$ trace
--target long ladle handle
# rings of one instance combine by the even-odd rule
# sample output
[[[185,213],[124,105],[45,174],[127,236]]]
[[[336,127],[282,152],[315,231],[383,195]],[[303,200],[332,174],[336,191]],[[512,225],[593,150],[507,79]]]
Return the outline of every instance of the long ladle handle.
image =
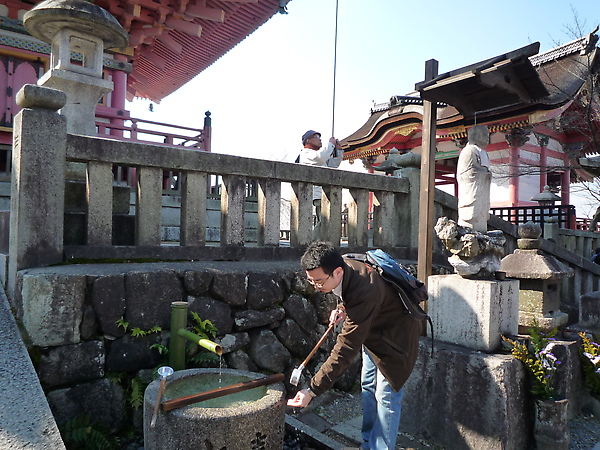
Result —
[[[235,384],[196,394],[194,394],[163,402],[162,407],[163,411],[168,411],[195,403],[232,394],[250,389],[283,381],[284,377],[284,373],[280,373],[261,378]]]
[[[162,379],[159,388],[158,394],[156,400],[152,417],[150,427],[154,427],[156,423],[156,420],[161,400],[165,387],[166,381],[166,377]]]
[[[314,355],[318,349],[323,343],[329,334],[333,329],[335,325],[335,322],[331,322],[329,326],[325,332],[312,350],[306,358],[302,363],[301,366],[306,366],[310,360]]]

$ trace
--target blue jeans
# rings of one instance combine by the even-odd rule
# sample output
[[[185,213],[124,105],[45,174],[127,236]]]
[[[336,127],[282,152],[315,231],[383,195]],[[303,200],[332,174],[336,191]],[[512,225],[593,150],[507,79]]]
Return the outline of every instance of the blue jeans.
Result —
[[[362,437],[363,443],[361,448],[368,450],[394,450],[396,442],[401,413],[401,405],[403,390],[395,392],[378,369],[368,351],[363,346],[363,356],[361,379],[363,410]]]

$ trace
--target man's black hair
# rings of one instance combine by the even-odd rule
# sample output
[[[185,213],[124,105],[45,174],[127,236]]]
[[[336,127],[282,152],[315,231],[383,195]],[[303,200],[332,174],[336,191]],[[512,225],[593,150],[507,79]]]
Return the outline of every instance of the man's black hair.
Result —
[[[343,267],[345,263],[341,254],[331,243],[323,241],[315,241],[310,244],[301,258],[300,262],[303,269],[307,271],[316,269],[320,267],[327,275],[331,275],[337,267]]]

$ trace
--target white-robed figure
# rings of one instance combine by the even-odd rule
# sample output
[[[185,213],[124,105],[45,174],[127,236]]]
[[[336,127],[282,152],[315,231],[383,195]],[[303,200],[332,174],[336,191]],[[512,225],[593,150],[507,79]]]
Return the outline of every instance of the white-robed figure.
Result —
[[[489,142],[489,132],[486,125],[474,125],[468,132],[468,143],[460,153],[457,169],[458,193],[458,225],[472,228],[476,231],[487,233],[487,222],[489,218],[491,174],[489,157],[485,149]]]

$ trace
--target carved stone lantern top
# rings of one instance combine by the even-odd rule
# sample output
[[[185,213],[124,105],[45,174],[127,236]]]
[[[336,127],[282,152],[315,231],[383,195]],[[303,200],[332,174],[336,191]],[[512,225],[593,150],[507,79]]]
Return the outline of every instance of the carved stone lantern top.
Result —
[[[24,17],[24,24],[29,33],[40,40],[51,44],[59,32],[64,28],[69,28],[82,33],[99,37],[103,40],[105,48],[122,48],[128,44],[128,36],[125,30],[112,15],[102,8],[84,0],[46,0],[27,12]]]

